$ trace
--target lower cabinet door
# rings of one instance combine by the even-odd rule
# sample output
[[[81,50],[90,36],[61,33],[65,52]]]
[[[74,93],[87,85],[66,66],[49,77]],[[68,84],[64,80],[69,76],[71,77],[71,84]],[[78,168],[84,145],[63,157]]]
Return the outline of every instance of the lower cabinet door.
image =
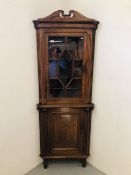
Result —
[[[79,109],[65,108],[62,108],[58,109],[50,109],[48,110],[47,119],[47,127],[46,125],[47,132],[46,130],[47,145],[44,146],[47,146],[48,144],[48,156],[68,157],[75,157],[86,154],[86,152],[88,133],[87,124],[84,122],[89,122],[86,120],[86,116],[84,110]]]

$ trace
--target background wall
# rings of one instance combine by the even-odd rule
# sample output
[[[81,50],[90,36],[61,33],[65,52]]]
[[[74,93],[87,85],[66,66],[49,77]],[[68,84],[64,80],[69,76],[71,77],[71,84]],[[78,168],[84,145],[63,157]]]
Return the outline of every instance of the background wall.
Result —
[[[36,105],[38,102],[38,87],[37,68],[36,45],[35,30],[33,26],[32,20],[39,17],[43,17],[51,13],[52,11],[63,8],[63,4],[61,0],[54,1],[50,0],[46,1],[41,0],[35,1],[37,0],[2,0],[0,7],[0,73],[0,175],[23,175],[41,162],[41,160],[39,157],[39,132],[38,113],[36,109]]]
[[[131,97],[131,55],[130,51],[131,31],[131,0],[125,0],[108,1],[100,0],[83,0],[79,1],[73,0],[56,0],[52,1],[32,0],[24,1],[26,0],[5,0],[1,2],[0,11],[0,69],[0,152],[0,174],[5,175],[23,175],[41,162],[39,156],[39,136],[38,113],[36,110],[36,105],[38,102],[38,84],[37,71],[36,48],[35,31],[33,27],[32,20],[45,16],[58,9],[64,9],[67,13],[69,9],[74,9],[90,17],[100,21],[99,29],[97,30],[96,41],[94,73],[93,90],[93,101],[96,107],[93,113],[92,122],[91,145],[91,155],[89,160],[91,164],[110,175],[131,175],[131,136],[130,138],[131,129],[130,125],[131,121],[131,109],[130,105]]]
[[[94,70],[93,93],[93,101],[95,105],[95,109],[93,113],[92,120],[91,146],[91,150],[90,163],[96,167],[109,175],[131,175],[131,125],[130,127],[131,119],[131,51],[130,53],[131,47],[131,0],[112,0],[108,1],[102,0],[82,0],[80,1],[72,0],[67,9],[75,9],[81,12],[87,16],[94,18],[100,21],[100,24],[97,31],[96,39],[95,60]]]

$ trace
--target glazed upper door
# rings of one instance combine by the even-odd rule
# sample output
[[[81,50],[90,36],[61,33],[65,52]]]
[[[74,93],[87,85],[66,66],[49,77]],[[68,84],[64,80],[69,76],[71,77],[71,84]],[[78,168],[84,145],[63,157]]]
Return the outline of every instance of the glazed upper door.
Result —
[[[89,75],[87,69],[88,71],[89,54],[88,39],[87,34],[81,33],[57,33],[59,34],[54,33],[50,33],[46,35],[47,45],[47,50],[48,54],[46,55],[47,59],[47,102],[60,102],[65,103],[67,100],[68,104],[70,102],[86,102],[88,97]]]

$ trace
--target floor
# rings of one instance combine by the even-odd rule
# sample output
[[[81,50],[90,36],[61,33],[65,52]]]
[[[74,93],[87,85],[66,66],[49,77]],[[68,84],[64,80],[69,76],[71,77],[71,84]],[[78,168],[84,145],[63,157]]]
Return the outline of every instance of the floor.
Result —
[[[51,161],[53,162],[49,162],[48,167],[49,168],[45,169],[43,168],[43,164],[38,165],[38,166],[25,175],[106,175],[100,171],[89,164],[88,163],[86,168],[81,167],[81,164],[79,162],[73,161],[56,161],[58,162]]]

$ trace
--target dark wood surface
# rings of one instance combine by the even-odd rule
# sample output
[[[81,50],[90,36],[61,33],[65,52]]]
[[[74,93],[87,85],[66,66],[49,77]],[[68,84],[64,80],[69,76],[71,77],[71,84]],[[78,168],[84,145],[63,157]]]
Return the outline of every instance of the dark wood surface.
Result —
[[[56,159],[76,159],[81,160],[82,166],[85,167],[86,165],[86,159],[89,155],[90,140],[91,120],[91,115],[94,105],[92,102],[92,89],[93,71],[94,55],[95,35],[95,31],[99,22],[93,19],[88,18],[84,16],[78,12],[71,10],[68,15],[63,13],[65,11],[59,10],[46,17],[38,19],[33,21],[36,29],[37,39],[38,66],[39,86],[39,104],[36,106],[39,112],[40,134],[40,145],[41,151],[40,155],[44,161],[44,168],[47,168],[49,160]],[[83,49],[84,51],[82,69],[82,92],[81,96],[73,97],[49,97],[49,88],[48,61],[48,38],[52,36],[63,37],[84,37],[84,45]]]
[[[69,13],[70,14],[65,14],[63,10],[59,10],[54,12],[48,16],[43,18],[38,18],[40,19],[36,20],[33,21],[35,25],[36,28],[38,24],[43,23],[56,23],[54,22],[61,23],[80,23],[78,24],[83,23],[81,24],[85,23],[98,25],[99,23],[99,22],[93,19],[89,18],[74,10],[70,10]]]

